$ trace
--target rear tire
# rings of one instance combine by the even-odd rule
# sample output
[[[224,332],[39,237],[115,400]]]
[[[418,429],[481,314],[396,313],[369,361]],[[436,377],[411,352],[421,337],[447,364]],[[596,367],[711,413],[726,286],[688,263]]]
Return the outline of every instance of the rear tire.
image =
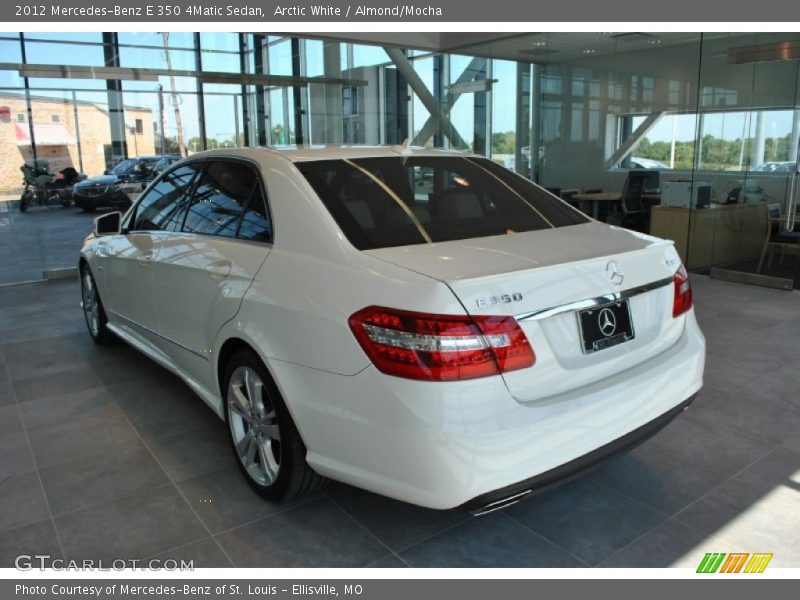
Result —
[[[233,451],[237,463],[251,487],[264,498],[273,501],[287,500],[321,489],[327,481],[311,469],[306,462],[306,448],[278,390],[258,356],[250,350],[243,350],[236,353],[228,363],[224,380],[224,409]]]
[[[106,345],[112,342],[115,337],[107,327],[107,319],[95,280],[88,265],[85,264],[81,266],[81,283],[82,305],[88,330],[94,342],[101,345]]]
[[[26,195],[22,195],[20,199],[19,209],[22,213],[26,212],[29,204],[29,199]]]

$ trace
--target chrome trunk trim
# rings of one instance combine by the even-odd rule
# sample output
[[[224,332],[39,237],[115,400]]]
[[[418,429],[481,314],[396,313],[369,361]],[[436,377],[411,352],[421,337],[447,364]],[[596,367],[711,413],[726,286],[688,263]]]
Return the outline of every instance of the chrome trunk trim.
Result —
[[[541,309],[535,311],[519,314],[515,316],[516,320],[521,322],[525,321],[538,320],[551,317],[560,314],[599,306],[631,298],[638,295],[673,284],[673,277],[670,277],[625,290],[587,299],[572,302],[557,306]]]

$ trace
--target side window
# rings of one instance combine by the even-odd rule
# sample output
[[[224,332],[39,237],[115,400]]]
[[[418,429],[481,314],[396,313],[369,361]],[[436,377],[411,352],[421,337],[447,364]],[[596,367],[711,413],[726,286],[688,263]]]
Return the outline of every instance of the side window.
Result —
[[[272,242],[272,230],[269,215],[267,211],[265,199],[262,192],[261,186],[256,185],[247,205],[237,237],[241,239],[263,242]]]
[[[131,221],[130,231],[175,231],[179,229],[183,218],[184,194],[197,173],[198,165],[191,164],[182,166],[168,173],[155,184],[138,203],[135,214]]]
[[[235,237],[247,203],[257,184],[257,175],[250,166],[236,161],[210,161],[200,179],[193,195],[190,200],[187,216],[182,230],[187,232],[225,237]]]

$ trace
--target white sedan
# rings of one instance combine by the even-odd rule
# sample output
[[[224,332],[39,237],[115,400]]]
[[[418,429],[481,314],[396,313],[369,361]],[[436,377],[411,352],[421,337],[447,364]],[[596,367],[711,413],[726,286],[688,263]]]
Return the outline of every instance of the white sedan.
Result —
[[[285,150],[246,148],[204,152],[175,164],[154,181],[125,215],[112,213],[99,217],[80,254],[83,307],[91,336],[100,344],[118,336],[181,377],[227,423],[235,456],[250,484],[269,500],[285,499],[316,488],[329,478],[436,510],[464,506],[478,513],[493,510],[593,466],[647,438],[687,406],[702,386],[706,344],[695,319],[688,276],[671,242],[596,222],[529,181],[484,158],[454,152],[393,147],[328,147]]]

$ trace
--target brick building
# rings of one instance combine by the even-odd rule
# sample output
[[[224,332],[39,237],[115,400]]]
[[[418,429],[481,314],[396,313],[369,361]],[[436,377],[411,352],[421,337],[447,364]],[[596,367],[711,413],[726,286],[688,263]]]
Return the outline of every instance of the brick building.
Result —
[[[91,176],[102,174],[111,158],[111,133],[109,115],[106,106],[84,101],[32,95],[31,101],[37,158],[49,160],[52,172],[71,166]],[[25,96],[0,92],[0,155],[3,159],[0,163],[0,191],[16,191],[22,188],[21,164],[32,159],[31,137]],[[144,107],[124,106],[126,140],[129,156],[156,154],[152,110]]]

